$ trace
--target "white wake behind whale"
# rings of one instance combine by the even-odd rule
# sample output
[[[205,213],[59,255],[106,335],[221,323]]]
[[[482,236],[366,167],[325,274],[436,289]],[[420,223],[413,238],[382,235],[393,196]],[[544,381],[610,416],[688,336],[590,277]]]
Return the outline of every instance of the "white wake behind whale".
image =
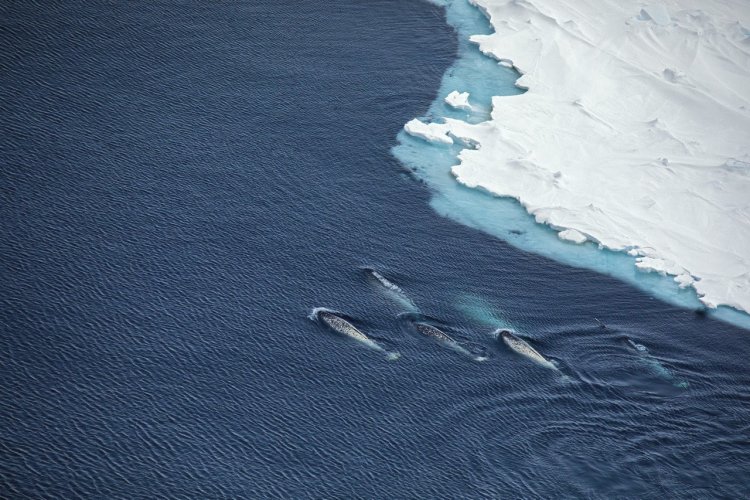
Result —
[[[367,272],[379,283],[389,296],[410,312],[417,312],[420,310],[413,301],[401,288],[375,269],[367,268]]]

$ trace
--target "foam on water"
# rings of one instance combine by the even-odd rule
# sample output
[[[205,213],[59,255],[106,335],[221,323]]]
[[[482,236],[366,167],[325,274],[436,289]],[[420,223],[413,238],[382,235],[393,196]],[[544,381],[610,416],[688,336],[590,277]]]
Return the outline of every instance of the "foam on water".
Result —
[[[374,269],[367,269],[368,273],[377,280],[393,299],[401,305],[408,311],[413,312],[417,312],[420,310],[413,301],[400,287],[381,274],[381,273]]]
[[[521,249],[548,257],[568,265],[594,270],[627,282],[670,304],[692,309],[704,310],[693,288],[680,288],[672,277],[651,272],[640,271],[635,267],[636,257],[604,249],[592,242],[577,244],[561,240],[553,228],[539,223],[514,199],[495,196],[481,190],[469,188],[457,182],[451,173],[451,167],[458,164],[457,155],[466,145],[454,140],[452,144],[434,144],[409,135],[402,130],[398,135],[398,145],[391,150],[397,158],[434,191],[430,203],[435,211],[458,222],[496,236]],[[491,33],[491,26],[482,12],[465,0],[432,0],[446,9],[446,20],[457,32],[459,40],[458,59],[444,75],[436,98],[423,118],[425,122],[440,122],[442,118],[459,118],[470,123],[486,121],[489,117],[492,96],[520,94],[524,91],[514,85],[520,73],[482,54],[476,45],[468,41],[470,35]],[[750,329],[750,316],[731,308],[721,306],[706,313],[714,317]],[[469,92],[473,110],[457,109],[444,100],[452,91]]]
[[[343,313],[329,308],[323,307],[314,307],[311,311],[309,315],[307,316],[309,320],[315,321],[319,321],[319,313],[325,312],[341,316],[343,315]]]

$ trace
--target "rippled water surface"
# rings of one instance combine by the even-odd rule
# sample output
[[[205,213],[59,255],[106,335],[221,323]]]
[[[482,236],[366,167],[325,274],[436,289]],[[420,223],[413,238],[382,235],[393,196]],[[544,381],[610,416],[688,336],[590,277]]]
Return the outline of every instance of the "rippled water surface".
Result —
[[[430,206],[431,191],[408,175],[390,152],[403,123],[428,111],[444,73],[456,57],[457,42],[440,9],[425,2],[400,0],[307,2],[259,0],[250,2],[206,3],[13,2],[0,5],[0,153],[0,270],[0,497],[364,498],[465,497],[746,497],[750,491],[750,386],[748,332],[660,302],[617,280],[532,255],[438,215]],[[396,362],[307,318],[314,306],[338,310],[387,350],[402,354]],[[508,327],[556,364],[558,370],[546,369],[513,352],[492,333]],[[431,322],[470,350],[490,356],[482,363],[415,331],[414,321]],[[372,267],[399,289],[385,287],[366,270]]]

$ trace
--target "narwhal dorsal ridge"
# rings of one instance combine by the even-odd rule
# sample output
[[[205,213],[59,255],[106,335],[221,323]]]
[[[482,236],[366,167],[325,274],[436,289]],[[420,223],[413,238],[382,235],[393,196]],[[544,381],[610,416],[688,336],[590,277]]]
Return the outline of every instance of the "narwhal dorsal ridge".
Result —
[[[448,342],[455,343],[455,341],[444,332],[438,328],[432,325],[426,323],[416,322],[414,325],[418,332],[426,336],[432,337],[436,339],[444,342]]]
[[[415,322],[414,327],[418,332],[425,336],[433,338],[438,341],[463,355],[471,358],[476,361],[483,361],[487,359],[487,357],[484,353],[478,354],[472,352],[459,342],[450,337],[449,335],[439,328],[427,323],[419,322]]]
[[[557,368],[552,362],[548,360],[525,341],[518,337],[508,330],[500,330],[499,334],[505,344],[514,351],[543,366],[552,369],[557,370]]]
[[[336,331],[343,334],[358,340],[365,341],[372,341],[368,337],[351,323],[340,316],[328,311],[320,311],[317,316],[327,325]]]
[[[388,360],[397,360],[401,355],[397,352],[387,350],[377,342],[369,337],[351,323],[335,312],[324,308],[315,308],[309,318],[319,320],[333,330],[357,341],[369,347],[378,351],[384,352]]]

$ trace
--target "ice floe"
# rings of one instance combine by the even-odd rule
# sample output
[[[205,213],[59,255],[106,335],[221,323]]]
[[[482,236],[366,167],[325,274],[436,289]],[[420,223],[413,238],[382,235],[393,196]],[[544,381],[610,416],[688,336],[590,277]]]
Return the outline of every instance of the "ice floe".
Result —
[[[411,135],[421,138],[429,142],[448,144],[453,144],[453,139],[447,134],[449,129],[445,124],[431,123],[425,123],[420,120],[415,118],[407,123],[404,127],[404,130]]]
[[[408,122],[406,132],[434,143],[453,144],[455,138],[474,147],[463,149],[452,172],[460,183],[517,199],[536,220],[559,230],[558,237],[578,244],[591,239],[601,247],[634,255],[639,269],[673,275],[680,286],[693,286],[706,307],[725,305],[750,312],[750,30],[750,3],[735,0],[671,0],[649,3],[627,0],[604,3],[594,0],[472,0],[489,18],[495,33],[470,37],[483,53],[507,65],[512,64],[522,75],[516,85],[529,90],[522,95],[493,97],[491,119],[476,124],[449,117],[442,123]]]
[[[446,96],[445,101],[446,103],[454,108],[459,109],[468,110],[468,111],[472,110],[472,106],[469,102],[469,92],[459,92],[454,90]]]

